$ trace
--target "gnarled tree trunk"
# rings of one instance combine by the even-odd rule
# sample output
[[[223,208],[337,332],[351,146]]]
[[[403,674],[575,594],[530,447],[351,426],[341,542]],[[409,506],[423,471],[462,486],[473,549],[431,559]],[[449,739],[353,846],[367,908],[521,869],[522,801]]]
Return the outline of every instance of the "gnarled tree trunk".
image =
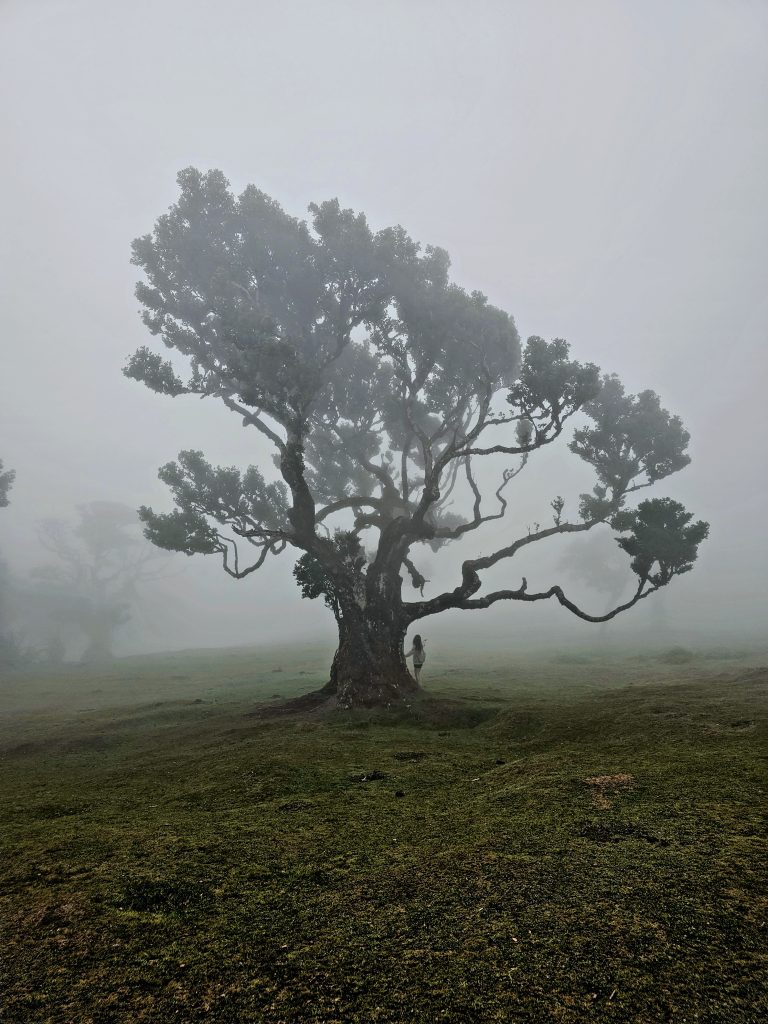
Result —
[[[329,690],[335,694],[340,707],[387,705],[400,702],[417,691],[418,687],[408,670],[403,654],[403,633],[395,633],[380,624],[373,624],[364,631],[350,631],[340,629],[339,646],[333,660]]]
[[[359,604],[347,605],[338,617],[339,643],[332,665],[328,692],[333,693],[340,707],[387,705],[400,702],[417,692],[419,686],[409,672],[404,656],[403,645],[408,623],[402,612],[399,600],[387,590]]]

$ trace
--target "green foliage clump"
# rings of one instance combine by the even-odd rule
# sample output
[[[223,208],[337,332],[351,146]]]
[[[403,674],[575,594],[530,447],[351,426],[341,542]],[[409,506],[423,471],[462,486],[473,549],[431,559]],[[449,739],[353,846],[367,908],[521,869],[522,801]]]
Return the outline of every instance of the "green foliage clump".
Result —
[[[603,377],[597,396],[585,404],[584,411],[592,421],[592,425],[576,429],[569,449],[595,468],[598,480],[592,494],[582,494],[580,510],[584,520],[606,518],[622,504],[625,496],[641,487],[649,485],[685,467],[691,461],[686,451],[690,437],[679,418],[661,407],[660,399],[653,391],[647,390],[636,396],[626,394],[623,385],[615,374]]]
[[[309,553],[305,553],[295,564],[293,574],[304,598],[313,599],[323,596],[326,604],[338,617],[341,613],[337,596],[337,585],[321,561]],[[352,531],[337,530],[329,543],[338,559],[349,572],[353,580],[360,581],[366,562],[365,552],[357,535]]]
[[[236,467],[211,467],[200,451],[182,451],[177,460],[160,468],[159,477],[170,488],[178,508],[169,514],[157,514],[145,505],[139,512],[140,519],[146,524],[145,536],[158,546],[190,555],[196,553],[209,554],[223,550],[217,530],[206,520],[206,514],[219,523],[231,523],[237,536],[248,538],[254,523],[259,523],[264,530],[278,530],[286,525],[287,508],[286,487],[282,482],[267,483],[259,470],[251,465],[243,474]]]
[[[616,538],[619,546],[632,557],[631,567],[642,583],[649,581],[654,587],[668,584],[672,578],[690,572],[697,557],[698,547],[708,535],[709,525],[701,520],[691,524],[692,516],[681,504],[669,498],[643,500],[636,510],[621,511],[613,517],[612,526],[617,530],[631,533],[629,537]],[[652,571],[654,565],[658,566],[656,572]]]

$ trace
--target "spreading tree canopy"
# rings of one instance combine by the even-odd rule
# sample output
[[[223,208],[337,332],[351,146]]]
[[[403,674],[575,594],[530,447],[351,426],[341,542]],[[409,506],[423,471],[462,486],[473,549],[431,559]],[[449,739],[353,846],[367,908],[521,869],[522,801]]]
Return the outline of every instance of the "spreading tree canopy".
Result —
[[[410,624],[448,609],[481,609],[502,601],[556,601],[584,620],[598,623],[615,616],[691,569],[708,528],[671,499],[649,499],[627,508],[633,495],[686,466],[689,435],[652,390],[628,395],[617,377],[602,375],[596,366],[572,360],[567,342],[531,337],[522,348],[512,316],[450,282],[447,252],[415,243],[400,226],[373,232],[364,217],[332,201],[310,206],[311,224],[288,216],[275,201],[251,185],[235,196],[221,172],[187,169],[178,174],[179,199],[133,247],[133,261],[146,275],[137,288],[146,327],[178,356],[172,361],[143,346],[131,358],[124,373],[166,396],[198,395],[217,399],[271,444],[279,478],[271,483],[260,468],[212,467],[200,451],[185,451],[159,471],[176,501],[172,512],[140,511],[147,537],[161,548],[219,556],[226,572],[240,580],[289,548],[299,554],[293,572],[305,597],[323,597],[339,624],[339,646],[325,692],[344,706],[395,700],[416,688],[403,659],[403,639]],[[552,524],[510,539],[488,554],[461,561],[454,589],[426,597],[418,553],[423,545],[446,546],[506,516],[510,484],[537,451],[556,442],[581,412],[567,449],[594,469],[594,490],[580,497],[577,520],[568,521],[560,496],[552,502]],[[602,524],[615,530],[637,580],[632,598],[603,615],[591,616],[570,600],[559,585],[532,593],[524,580],[508,589],[485,591],[482,573],[527,547],[560,535],[586,532]],[[498,474],[488,496],[476,468],[485,460]],[[462,517],[450,508],[452,495],[463,490],[472,509]],[[404,579],[414,587],[413,601],[402,596]]]

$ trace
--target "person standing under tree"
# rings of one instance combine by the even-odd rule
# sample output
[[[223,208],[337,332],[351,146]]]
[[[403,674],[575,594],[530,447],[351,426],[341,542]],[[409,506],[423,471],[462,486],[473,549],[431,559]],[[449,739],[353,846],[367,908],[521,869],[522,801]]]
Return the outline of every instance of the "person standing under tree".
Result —
[[[406,658],[413,656],[413,661],[414,673],[417,684],[420,683],[420,677],[421,669],[426,659],[425,643],[420,634],[416,634],[413,639],[413,643],[410,651],[405,654]]]

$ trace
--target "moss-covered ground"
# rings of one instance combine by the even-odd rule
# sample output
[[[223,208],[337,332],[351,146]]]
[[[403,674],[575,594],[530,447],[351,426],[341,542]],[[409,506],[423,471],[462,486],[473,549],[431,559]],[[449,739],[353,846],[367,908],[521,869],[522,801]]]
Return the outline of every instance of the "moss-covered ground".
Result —
[[[227,652],[120,661],[108,670],[75,670],[49,677],[18,676],[2,683],[0,729],[2,846],[0,1020],[5,1024],[40,1022],[385,1022],[692,1021],[733,1024],[768,1020],[768,889],[766,696],[768,671],[749,658],[715,657],[497,659],[482,665],[431,661],[424,697],[404,710],[258,718],[248,715],[257,703],[293,695],[322,683],[329,652],[309,649],[286,652]]]

